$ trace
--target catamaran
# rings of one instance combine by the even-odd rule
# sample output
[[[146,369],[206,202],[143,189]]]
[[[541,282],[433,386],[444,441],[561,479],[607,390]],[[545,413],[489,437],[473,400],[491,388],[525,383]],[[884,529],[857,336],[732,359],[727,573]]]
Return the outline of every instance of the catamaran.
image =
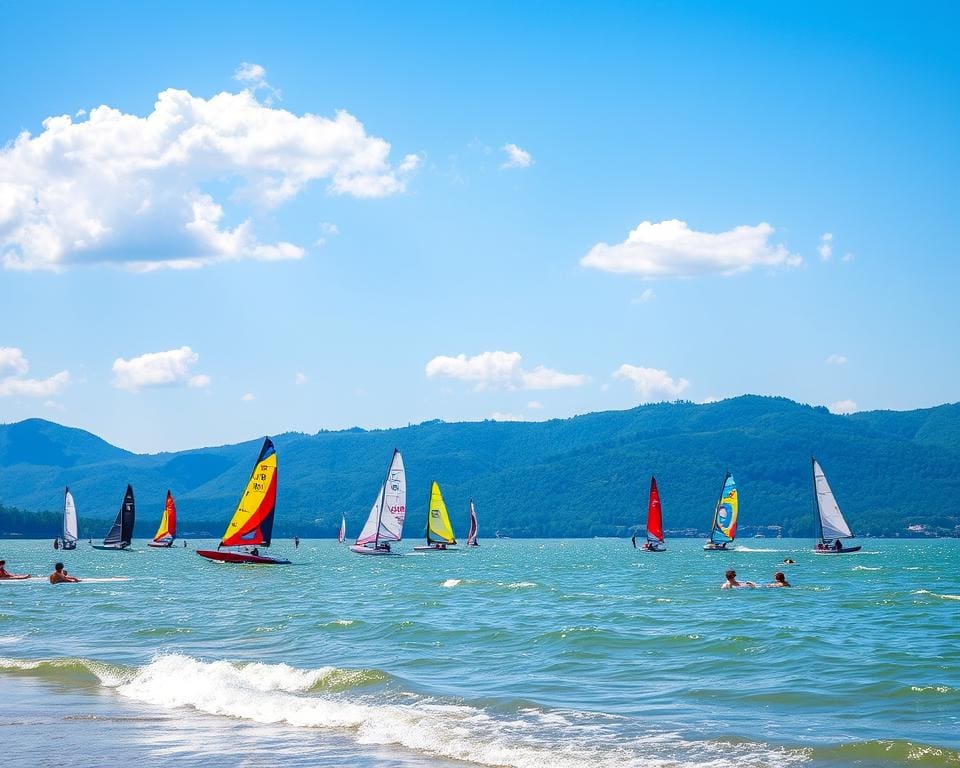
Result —
[[[478,534],[478,522],[473,499],[471,498],[469,502],[469,508],[470,526],[466,542],[467,547],[479,547]]]
[[[426,546],[414,546],[414,551],[450,551],[457,543],[454,535],[448,513],[438,484],[435,480],[432,484],[426,526]]]
[[[401,542],[406,508],[406,485],[404,465],[399,450],[395,449],[383,483],[364,526],[354,544],[350,548],[352,552],[367,555],[392,555],[391,542]]]
[[[735,481],[732,475],[728,471],[725,476],[720,496],[717,503],[713,519],[709,541],[704,545],[704,550],[726,550],[735,539],[738,517],[738,494]]]
[[[176,537],[176,507],[170,490],[168,490],[164,509],[158,529],[152,541],[148,542],[148,546],[156,548],[170,548]]]
[[[346,536],[346,524],[345,515],[342,514],[342,518],[340,527],[338,533],[338,543],[344,543]]]
[[[71,550],[76,549],[78,537],[78,527],[77,516],[74,499],[69,487],[66,486],[64,500],[63,527],[63,534],[59,546],[65,550]]]
[[[660,498],[655,478],[652,476],[648,504],[646,531],[646,540],[640,549],[645,552],[662,552],[666,551],[663,532],[662,513]]]
[[[244,492],[222,538],[217,550],[197,550],[197,554],[208,559],[222,562],[256,564],[290,564],[289,560],[260,555],[258,547],[269,547],[271,539],[275,513],[278,477],[278,461],[274,443],[266,436]],[[221,547],[243,548],[241,551],[221,551]]]
[[[823,471],[816,459],[812,457],[812,465],[816,522],[817,522],[818,539],[813,551],[817,554],[836,554],[858,552],[862,546],[844,547],[842,542],[843,538],[855,538],[843,516]]]
[[[93,545],[94,549],[118,551],[129,550],[131,543],[135,519],[135,504],[132,486],[128,484],[125,496],[112,527],[103,541],[103,545]]]

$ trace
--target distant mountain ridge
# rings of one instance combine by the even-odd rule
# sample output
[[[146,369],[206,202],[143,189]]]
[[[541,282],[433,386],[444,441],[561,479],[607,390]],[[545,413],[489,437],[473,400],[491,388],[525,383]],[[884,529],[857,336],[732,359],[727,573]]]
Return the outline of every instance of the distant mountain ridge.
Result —
[[[740,488],[742,532],[749,534],[755,527],[782,526],[784,535],[813,535],[810,455],[817,455],[851,524],[858,534],[890,535],[903,532],[908,524],[925,525],[942,533],[954,533],[960,523],[960,403],[904,412],[879,411],[840,416],[782,398],[745,396],[709,404],[661,403],[542,422],[429,422],[398,429],[279,434],[273,437],[279,456],[277,535],[334,535],[342,512],[348,516],[348,534],[355,534],[369,511],[393,447],[403,451],[409,482],[406,538],[419,538],[424,528],[430,481],[439,481],[457,532],[465,535],[467,500],[475,497],[483,536],[572,536],[625,535],[643,523],[650,474],[657,475],[667,530],[707,529],[725,469],[733,472]],[[35,418],[0,427],[0,505],[34,511],[58,511],[65,485],[72,487],[81,517],[108,520],[114,516],[129,481],[137,496],[138,536],[153,532],[168,488],[174,492],[183,530],[223,531],[255,460],[260,441],[144,456],[115,447],[88,432]],[[81,536],[103,536],[103,532],[83,530]]]

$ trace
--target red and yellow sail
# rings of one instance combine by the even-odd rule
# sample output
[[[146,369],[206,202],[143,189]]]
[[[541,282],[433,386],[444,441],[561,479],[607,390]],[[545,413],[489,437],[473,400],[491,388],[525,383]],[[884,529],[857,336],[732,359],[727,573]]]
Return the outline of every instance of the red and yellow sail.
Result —
[[[270,438],[265,438],[260,454],[242,497],[221,541],[221,546],[270,545],[276,502],[278,465],[276,451]]]
[[[170,490],[168,490],[164,511],[156,534],[152,540],[157,543],[171,541],[176,537],[176,506]]]

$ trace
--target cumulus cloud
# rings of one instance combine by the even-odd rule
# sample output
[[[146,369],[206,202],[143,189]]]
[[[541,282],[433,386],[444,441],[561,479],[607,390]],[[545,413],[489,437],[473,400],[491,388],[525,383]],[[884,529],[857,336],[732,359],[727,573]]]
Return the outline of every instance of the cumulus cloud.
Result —
[[[25,378],[29,368],[29,362],[20,348],[12,347],[0,347],[0,374],[7,373],[5,377],[0,380],[0,397],[15,396],[38,397],[51,397],[59,393],[71,383],[69,371],[62,371],[46,379]]]
[[[118,388],[134,392],[146,387],[170,386],[184,384],[192,387],[203,388],[210,384],[210,377],[205,374],[193,374],[192,369],[200,358],[188,345],[178,349],[161,352],[147,353],[129,360],[118,358],[113,362],[113,385]]]
[[[690,229],[685,221],[669,220],[656,223],[645,221],[632,231],[623,243],[613,245],[598,243],[579,261],[582,266],[616,273],[635,274],[647,278],[670,277],[692,277],[704,275],[730,275],[751,270],[755,267],[795,267],[802,264],[802,258],[791,253],[781,244],[774,245],[769,242],[774,230],[770,224],[762,223],[755,226],[744,225],[725,232],[715,233],[700,232]]]
[[[241,397],[241,401],[246,402],[252,402],[256,399],[254,394],[248,392]]]
[[[330,194],[374,199],[400,193],[420,159],[409,155],[396,168],[389,163],[390,143],[367,133],[360,120],[343,110],[330,117],[294,113],[259,102],[254,94],[266,73],[255,65],[244,65],[235,76],[248,87],[238,93],[223,92],[206,99],[175,88],[161,92],[148,116],[130,114],[104,105],[91,110],[86,119],[77,121],[67,114],[47,118],[39,135],[24,132],[0,150],[0,257],[6,269],[61,269],[72,264],[119,263],[135,269],[190,268],[236,259],[277,260],[302,258],[303,247],[287,241],[262,242],[254,230],[252,214],[287,203],[314,182],[323,183]],[[214,197],[209,186],[224,190]]]
[[[0,373],[7,371],[11,371],[15,374],[20,375],[25,374],[29,368],[29,364],[21,349],[12,347],[0,347]]]
[[[521,422],[526,420],[524,416],[516,414],[506,413],[497,411],[490,415],[490,419],[496,421],[517,422]]]
[[[518,352],[488,351],[471,357],[461,354],[455,357],[437,356],[427,363],[425,369],[427,377],[445,377],[474,383],[477,389],[491,388],[541,390],[581,386],[589,380],[584,374],[566,374],[541,365],[528,372],[522,366],[522,356]]]
[[[843,399],[830,404],[828,408],[831,413],[841,415],[845,415],[853,413],[858,410],[858,406],[855,401],[848,399]]]
[[[502,148],[507,157],[506,161],[500,166],[505,169],[514,168],[526,168],[532,165],[534,161],[530,153],[524,150],[515,144],[511,143],[507,143]]]
[[[853,253],[848,252],[846,253],[845,253],[841,260],[841,261],[845,262],[849,262],[854,261],[855,257]]]
[[[834,354],[829,355],[826,359],[826,363],[832,365],[845,365],[848,361],[847,357],[841,354]]]
[[[828,232],[822,234],[820,243],[818,247],[818,252],[822,261],[828,261],[832,258],[833,250],[833,234]]]
[[[675,399],[690,386],[690,382],[682,378],[675,380],[666,371],[657,369],[624,364],[612,374],[613,378],[630,381],[640,396],[641,402],[648,402],[665,399]]]
[[[321,222],[319,225],[320,235],[315,242],[315,246],[322,247],[327,243],[327,239],[340,234],[339,228],[336,224],[328,222]]]
[[[531,410],[539,410],[544,408],[543,404],[536,400],[532,400],[528,402],[526,407]]]
[[[299,386],[307,383],[308,377],[302,372],[298,372],[295,376],[295,384]]]

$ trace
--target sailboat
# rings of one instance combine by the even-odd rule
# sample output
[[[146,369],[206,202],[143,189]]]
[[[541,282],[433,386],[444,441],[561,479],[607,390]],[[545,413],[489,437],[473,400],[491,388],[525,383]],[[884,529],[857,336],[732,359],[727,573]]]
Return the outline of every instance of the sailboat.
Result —
[[[473,499],[471,498],[469,502],[469,508],[470,526],[466,542],[467,547],[479,547],[478,534],[478,522]]]
[[[103,541],[103,545],[93,545],[94,549],[105,550],[128,550],[131,543],[135,519],[135,504],[132,486],[128,484],[125,496],[112,527]]]
[[[77,515],[73,496],[68,487],[66,486],[64,500],[63,527],[63,533],[60,546],[63,550],[72,550],[76,549],[78,537],[78,526]]]
[[[640,549],[645,552],[662,552],[666,551],[664,540],[661,503],[655,477],[651,477],[651,481],[648,505],[646,531],[646,541]]]
[[[217,550],[197,550],[198,555],[215,561],[235,563],[262,564],[291,564],[288,560],[259,555],[259,547],[266,547],[270,545],[275,513],[278,477],[278,461],[275,447],[269,437],[265,437],[262,447],[244,492],[222,538]],[[245,551],[221,551],[221,547],[244,547]]]
[[[435,480],[432,484],[426,526],[426,546],[415,546],[413,551],[448,551],[457,544],[446,507],[438,484]]]
[[[176,536],[176,507],[170,490],[168,490],[164,509],[158,529],[152,541],[148,542],[148,546],[156,548],[170,548]]]
[[[842,538],[855,538],[843,516],[823,471],[816,459],[812,458],[815,509],[818,535],[818,539],[813,551],[817,554],[836,554],[858,552],[862,546],[843,547]]]
[[[345,515],[342,514],[342,518],[340,527],[338,533],[338,543],[344,543],[346,536],[346,524]]]
[[[391,542],[400,542],[406,510],[406,485],[404,465],[399,450],[395,449],[382,486],[374,502],[367,520],[355,542],[350,548],[355,553],[367,555],[392,555]]]
[[[738,517],[738,493],[735,481],[732,475],[728,471],[725,476],[720,496],[717,503],[711,529],[710,539],[705,545],[703,550],[726,550],[735,539]]]

